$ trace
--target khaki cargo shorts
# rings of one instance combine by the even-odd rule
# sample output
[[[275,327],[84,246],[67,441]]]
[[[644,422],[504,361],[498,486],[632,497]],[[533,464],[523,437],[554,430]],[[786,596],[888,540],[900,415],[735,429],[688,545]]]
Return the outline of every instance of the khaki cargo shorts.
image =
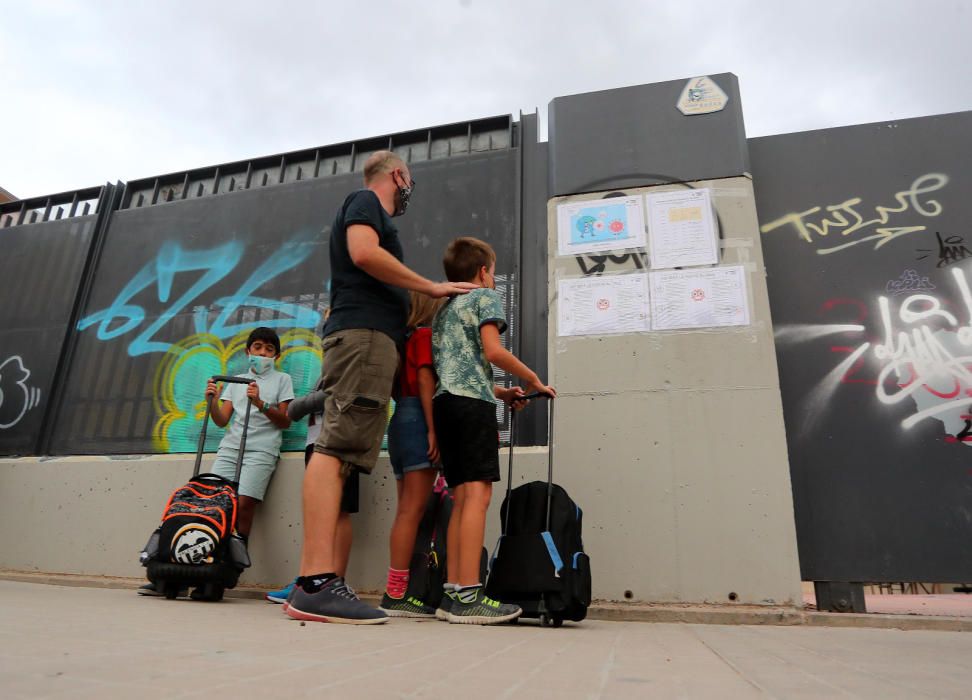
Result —
[[[388,407],[400,356],[394,341],[384,333],[369,329],[351,329],[336,332],[324,338],[322,345],[323,353],[322,374],[325,397],[325,411],[320,435],[314,446],[315,451],[335,457],[342,461],[342,473],[348,473],[352,467],[367,473],[371,472],[378,458],[384,433],[388,422]]]

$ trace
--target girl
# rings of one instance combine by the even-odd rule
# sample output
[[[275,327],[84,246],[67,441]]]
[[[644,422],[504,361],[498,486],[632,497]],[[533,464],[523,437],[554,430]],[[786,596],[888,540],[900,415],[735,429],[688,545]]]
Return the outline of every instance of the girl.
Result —
[[[431,336],[431,322],[445,301],[412,291],[410,295],[411,308],[407,324],[407,337],[400,377],[400,394],[388,430],[388,450],[397,483],[398,506],[390,537],[390,564],[386,589],[380,606],[389,616],[408,617],[434,617],[435,610],[417,598],[405,595],[408,587],[410,563],[418,528],[436,477],[439,454],[432,418],[432,401],[436,386],[436,377],[433,367]]]

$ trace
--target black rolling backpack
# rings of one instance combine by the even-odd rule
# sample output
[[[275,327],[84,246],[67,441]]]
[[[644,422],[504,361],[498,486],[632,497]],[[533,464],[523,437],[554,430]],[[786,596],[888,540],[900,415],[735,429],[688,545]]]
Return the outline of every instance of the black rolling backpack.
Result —
[[[200,435],[192,479],[172,493],[164,509],[161,525],[152,533],[140,556],[140,563],[146,567],[147,578],[155,585],[159,593],[170,599],[176,598],[180,589],[195,587],[194,599],[216,601],[222,599],[224,591],[235,587],[242,571],[251,565],[245,542],[235,532],[239,483],[250,413],[250,403],[247,404],[234,482],[214,474],[199,474],[212,402],[207,400],[207,409]],[[248,384],[252,380],[229,376],[214,376],[213,381]]]
[[[591,580],[590,559],[583,549],[581,533],[582,512],[561,486],[553,483],[553,433],[555,400],[551,400],[549,414],[548,469],[547,481],[534,481],[512,489],[513,446],[515,442],[515,418],[511,416],[511,441],[506,496],[501,508],[502,534],[498,540],[490,566],[486,587],[487,594],[497,600],[518,605],[523,609],[522,618],[539,618],[542,625],[560,627],[564,620],[579,621],[585,619],[591,600]],[[529,398],[547,397],[539,394],[530,394]]]

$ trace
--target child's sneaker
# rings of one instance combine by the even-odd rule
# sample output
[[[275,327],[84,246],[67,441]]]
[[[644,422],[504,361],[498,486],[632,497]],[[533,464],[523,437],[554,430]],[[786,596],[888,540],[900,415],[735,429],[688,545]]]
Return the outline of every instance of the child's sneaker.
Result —
[[[519,606],[502,603],[487,597],[481,585],[476,591],[476,595],[472,602],[464,603],[458,596],[453,600],[451,608],[446,617],[450,623],[488,625],[504,623],[517,618],[521,615],[522,610]]]
[[[406,595],[399,599],[391,598],[386,591],[383,596],[379,609],[383,611],[392,617],[426,618],[434,616],[436,613],[434,609],[415,597]]]
[[[438,620],[445,621],[449,620],[448,616],[455,601],[455,593],[451,590],[443,591],[443,595],[438,607],[435,612],[435,616]]]
[[[295,586],[286,606],[286,614],[291,618],[300,620],[352,624],[379,624],[387,622],[388,616],[384,611],[371,607],[359,600],[353,590],[349,588],[341,577],[335,577],[327,582],[318,592],[308,593],[300,586]]]
[[[280,604],[286,603],[296,583],[296,577],[294,580],[279,590],[270,591],[265,594],[265,598],[268,602]]]

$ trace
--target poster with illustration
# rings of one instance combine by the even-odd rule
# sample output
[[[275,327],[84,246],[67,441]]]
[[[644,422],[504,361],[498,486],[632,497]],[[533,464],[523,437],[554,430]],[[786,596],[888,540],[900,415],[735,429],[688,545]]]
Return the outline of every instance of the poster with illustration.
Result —
[[[642,197],[632,196],[560,204],[557,208],[558,234],[558,255],[579,255],[593,252],[644,247],[646,238]]]

